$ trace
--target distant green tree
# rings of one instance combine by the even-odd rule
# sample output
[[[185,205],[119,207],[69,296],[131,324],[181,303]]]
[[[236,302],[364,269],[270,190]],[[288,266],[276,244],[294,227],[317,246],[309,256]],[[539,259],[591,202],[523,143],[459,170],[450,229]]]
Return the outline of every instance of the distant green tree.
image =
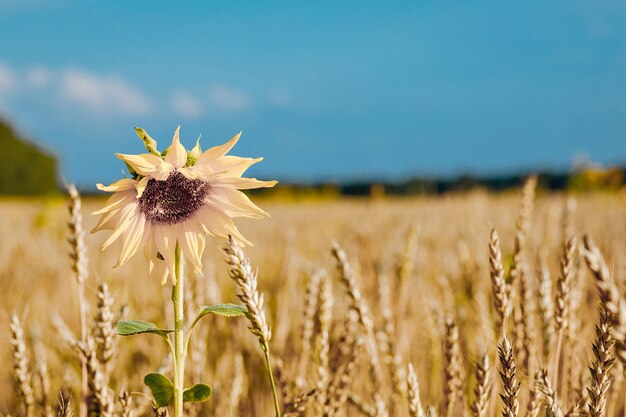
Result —
[[[0,120],[0,194],[9,195],[31,195],[55,193],[59,191],[59,186],[57,181],[56,162],[55,158],[42,150],[35,145],[24,140],[6,123]]]

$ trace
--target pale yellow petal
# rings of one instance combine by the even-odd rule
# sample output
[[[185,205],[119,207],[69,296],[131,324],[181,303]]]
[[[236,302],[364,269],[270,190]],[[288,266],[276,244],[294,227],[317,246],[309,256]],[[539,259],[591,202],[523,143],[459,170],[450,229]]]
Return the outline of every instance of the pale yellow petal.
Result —
[[[222,218],[225,226],[231,235],[239,242],[241,246],[253,246],[252,242],[248,241],[240,232],[234,223],[230,218],[224,217],[226,218]]]
[[[136,188],[136,198],[139,199],[143,194],[148,184],[148,182],[152,179],[149,177],[144,177],[137,183]]]
[[[194,167],[186,167],[184,168],[179,168],[178,171],[179,172],[184,176],[189,179],[196,179],[200,177],[199,172],[194,169]]]
[[[196,165],[201,165],[209,162],[215,159],[223,156],[227,154],[235,145],[243,132],[239,132],[225,144],[213,147],[205,151],[197,160]]]
[[[263,158],[244,158],[228,155],[217,159],[210,164],[213,171],[221,177],[241,177],[246,170],[253,165],[263,160]]]
[[[207,203],[212,205],[223,212],[230,217],[260,218],[269,217],[269,214],[258,207],[243,193],[233,188],[221,187],[213,187],[206,198]]]
[[[117,263],[116,267],[120,266],[127,262],[137,251],[142,243],[145,239],[145,225],[146,221],[145,217],[142,213],[138,213],[138,215],[134,218],[127,231],[122,238],[122,244],[121,253]]]
[[[119,215],[120,209],[115,209],[113,210],[102,215],[102,216],[96,225],[91,231],[92,234],[102,230],[111,229],[115,228],[119,220]]]
[[[134,202],[120,209],[119,217],[119,221],[114,230],[111,236],[107,239],[103,245],[101,250],[104,250],[114,242],[126,231],[133,221],[135,216],[139,215],[139,210],[138,203]]]
[[[204,205],[197,213],[195,217],[202,228],[204,233],[214,237],[228,238],[228,231],[222,220],[222,215],[214,206]]]
[[[226,185],[240,190],[247,189],[270,188],[276,185],[277,181],[273,180],[269,181],[265,181],[259,180],[255,178],[221,178],[214,180],[216,184],[222,185]]]
[[[172,143],[164,160],[176,168],[182,168],[186,164],[187,160],[187,152],[183,145],[179,142],[179,135],[180,125],[176,130],[173,138]]]
[[[179,237],[178,241],[182,251],[192,264],[196,272],[200,272],[202,269],[202,260],[201,260],[204,249],[205,243],[204,237],[201,231],[193,221],[187,221],[181,225],[183,230],[183,236]]]
[[[145,226],[145,230],[146,240],[143,249],[143,254],[145,259],[149,265],[149,275],[153,275],[152,274],[154,267],[157,254],[157,249],[154,240],[153,232],[154,232],[150,222],[146,222]]]
[[[176,229],[176,226],[162,225],[157,225],[153,226],[155,242],[158,252],[161,254],[165,261],[165,277],[169,276],[174,284],[176,283],[175,268],[175,248],[176,244],[175,233],[172,233],[172,229]]]
[[[174,166],[155,155],[149,154],[130,155],[122,154],[116,154],[117,157],[127,163],[140,175],[151,177],[158,180],[166,180],[170,172],[174,170]]]
[[[115,192],[127,190],[134,188],[136,181],[131,179],[124,178],[113,183],[107,186],[99,183],[96,186],[98,190],[108,192]]]
[[[106,205],[102,209],[92,212],[92,215],[97,215],[101,214],[117,209],[130,202],[133,197],[133,192],[129,190],[114,193],[113,195],[108,198]]]

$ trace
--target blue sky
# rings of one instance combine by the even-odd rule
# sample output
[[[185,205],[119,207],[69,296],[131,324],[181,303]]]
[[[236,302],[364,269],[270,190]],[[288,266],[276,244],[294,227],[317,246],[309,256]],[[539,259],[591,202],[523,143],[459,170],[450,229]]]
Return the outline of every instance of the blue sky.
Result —
[[[179,123],[184,144],[191,147],[201,132],[204,147],[223,142],[241,129],[245,133],[234,153],[244,156],[263,156],[267,159],[252,170],[253,175],[289,180],[348,179],[379,176],[398,178],[413,174],[449,175],[464,172],[488,173],[552,167],[564,170],[581,157],[605,164],[626,161],[626,3],[622,1],[537,1],[511,2],[457,1],[337,2],[149,1],[91,2],[32,0],[0,0],[0,113],[26,134],[60,156],[64,178],[86,185],[119,178],[122,164],[112,155],[116,152],[133,153],[143,150],[132,128],[141,125],[160,141],[169,141]]]

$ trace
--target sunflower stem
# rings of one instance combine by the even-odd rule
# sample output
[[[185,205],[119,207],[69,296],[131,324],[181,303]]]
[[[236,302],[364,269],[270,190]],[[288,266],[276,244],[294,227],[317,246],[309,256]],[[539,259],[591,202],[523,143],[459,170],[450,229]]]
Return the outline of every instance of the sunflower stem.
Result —
[[[184,260],[180,248],[177,243],[175,251],[175,274],[176,282],[173,289],[172,298],[174,308],[175,330],[174,336],[175,340],[174,347],[175,356],[174,379],[174,417],[183,417],[183,402],[185,361],[186,357],[184,319]]]

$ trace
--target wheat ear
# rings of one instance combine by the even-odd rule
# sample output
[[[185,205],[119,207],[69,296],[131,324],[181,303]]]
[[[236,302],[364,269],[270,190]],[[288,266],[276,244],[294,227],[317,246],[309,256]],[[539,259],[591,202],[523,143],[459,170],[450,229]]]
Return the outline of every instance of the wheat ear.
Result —
[[[498,331],[503,335],[506,327],[506,323],[511,312],[510,295],[510,290],[504,278],[504,268],[502,262],[502,257],[499,238],[495,229],[492,228],[489,243],[489,254],[490,272],[492,291],[492,296],[494,305],[497,315],[497,323]]]
[[[556,282],[555,309],[554,320],[555,318],[555,327],[557,335],[557,344],[555,352],[553,371],[553,383],[556,385],[558,381],[561,353],[564,333],[568,325],[569,307],[569,301],[571,289],[571,283],[573,278],[574,272],[575,257],[577,248],[577,239],[573,236],[568,241],[566,245],[564,246],[560,264],[560,271],[559,276]]]
[[[56,412],[56,417],[73,417],[73,412],[71,408],[71,404],[69,394],[64,393],[62,389],[59,393],[58,405]]]
[[[358,313],[351,309],[348,313],[346,320],[345,330],[339,342],[337,351],[341,353],[341,361],[335,369],[328,385],[327,392],[325,396],[326,400],[323,406],[323,417],[332,417],[336,415],[347,400],[348,396],[347,388],[352,381],[356,367],[357,353],[362,342],[358,334],[357,326],[358,322]]]
[[[106,283],[100,283],[97,294],[97,310],[95,320],[94,339],[96,346],[97,357],[102,366],[102,368],[108,379],[108,368],[115,351],[115,340],[116,334],[114,326],[115,317],[111,309],[114,301],[108,286]]]
[[[609,314],[604,307],[600,304],[600,323],[595,329],[596,335],[596,339],[593,346],[594,361],[590,364],[589,369],[591,376],[591,386],[587,389],[589,396],[589,409],[590,417],[604,417],[606,412],[607,394],[611,382],[610,371],[615,361],[611,351],[614,345],[614,341],[611,335],[611,326]]]
[[[599,293],[601,301],[604,307],[610,315],[613,328],[613,336],[615,340],[615,344],[616,356],[626,368],[626,301],[612,278],[607,265],[601,253],[591,238],[587,236],[584,239],[585,249],[583,253],[585,260],[595,279],[596,287]]]
[[[448,318],[445,323],[444,352],[446,363],[445,372],[444,395],[444,409],[448,417],[454,417],[457,406],[457,402],[462,400],[463,392],[463,385],[462,383],[463,377],[461,357],[459,341],[459,332],[457,324],[452,318]]]
[[[330,350],[330,330],[332,318],[333,299],[332,282],[327,275],[323,275],[320,284],[318,308],[316,314],[319,325],[319,332],[317,346],[317,382],[316,386],[320,404],[326,403],[326,394],[330,378],[329,358]]]
[[[98,358],[96,344],[92,337],[88,337],[87,343],[78,342],[74,347],[79,357],[83,359],[87,364],[88,384],[88,389],[85,401],[87,405],[88,415],[95,415],[101,417],[113,417],[113,412],[112,401],[107,384],[106,377],[102,370],[102,366]]]
[[[377,336],[381,352],[384,356],[384,360],[389,370],[391,376],[392,384],[395,394],[401,398],[404,398],[406,391],[406,378],[402,364],[402,359],[398,351],[396,344],[396,332],[394,318],[391,306],[391,290],[389,284],[388,276],[381,267],[377,275],[379,299],[379,309],[382,319],[382,328],[378,331]]]
[[[346,254],[337,242],[333,242],[332,249],[332,253],[337,262],[337,266],[340,280],[343,283],[351,302],[351,308],[357,313],[359,322],[365,331],[367,338],[367,351],[370,362],[370,369],[372,374],[374,387],[377,391],[382,385],[382,371],[379,359],[378,347],[375,336],[373,320],[369,312],[369,309],[361,292],[358,280],[351,267]]]
[[[318,308],[320,285],[323,273],[320,270],[311,275],[305,293],[303,313],[303,321],[301,335],[301,350],[298,368],[298,376],[296,382],[301,386],[308,372],[308,366],[312,350],[312,343],[315,326],[315,314]]]
[[[533,383],[530,389],[526,415],[528,417],[536,417],[539,415],[541,403],[541,397],[542,393],[539,387],[539,379],[541,374],[541,370],[537,370],[534,375]]]
[[[247,309],[246,316],[250,323],[249,329],[252,334],[256,336],[264,353],[267,371],[268,372],[274,400],[275,411],[277,417],[281,416],[279,401],[275,381],[271,364],[271,360],[269,342],[271,338],[271,331],[266,319],[264,307],[264,296],[258,291],[257,278],[257,273],[253,271],[250,262],[237,242],[232,236],[229,236],[228,246],[223,250],[226,255],[226,261],[229,266],[229,275],[237,285],[239,289],[237,296],[243,303]]]
[[[487,417],[488,413],[490,388],[491,390],[490,381],[491,370],[488,356],[485,352],[480,361],[481,362],[476,363],[476,384],[473,391],[474,395],[474,400],[470,407],[473,417]]]
[[[548,377],[548,373],[546,369],[540,369],[537,381],[538,386],[543,396],[543,402],[545,406],[546,413],[546,417],[562,417],[563,413],[561,408],[559,404],[558,398],[556,392],[553,388]]]
[[[24,415],[26,417],[33,417],[35,406],[34,391],[32,385],[32,375],[30,369],[23,328],[17,316],[14,313],[11,317],[10,327],[11,333],[12,362],[14,379],[17,387],[18,395],[22,403]]]
[[[424,417],[425,415],[423,407],[421,402],[420,395],[419,385],[417,376],[413,366],[410,362],[408,365],[407,377],[407,381],[409,410],[409,417]]]
[[[119,417],[134,417],[135,415],[132,404],[132,398],[131,394],[127,390],[123,390],[121,394],[117,397],[120,404]]]
[[[502,341],[498,347],[498,357],[501,365],[500,374],[502,385],[502,391],[500,395],[504,405],[502,413],[502,417],[517,417],[519,413],[519,392],[521,383],[517,382],[516,375],[517,370],[516,361],[513,356],[513,350],[511,344],[505,334]]]
[[[539,315],[541,320],[541,324],[543,337],[543,354],[544,358],[548,358],[551,352],[554,335],[554,307],[552,295],[552,282],[549,270],[546,265],[545,256],[540,252],[537,257],[537,277],[539,281],[537,290],[539,302]]]

